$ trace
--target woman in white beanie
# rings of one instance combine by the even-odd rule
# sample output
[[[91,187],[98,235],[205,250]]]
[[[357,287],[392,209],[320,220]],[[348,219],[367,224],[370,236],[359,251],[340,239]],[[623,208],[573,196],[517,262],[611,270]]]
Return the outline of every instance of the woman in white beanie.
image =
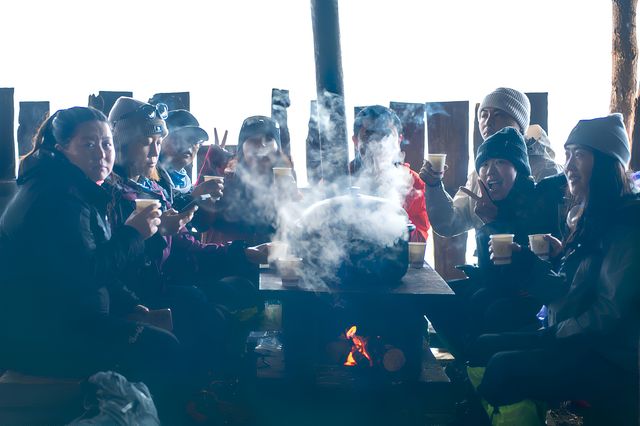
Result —
[[[609,424],[638,424],[638,337],[640,330],[640,287],[638,281],[640,273],[640,225],[640,199],[626,170],[630,155],[627,134],[620,113],[605,117],[580,121],[571,132],[565,145],[566,158],[565,173],[573,206],[568,217],[571,234],[562,243],[555,241],[554,246],[562,257],[562,265],[558,274],[551,272],[548,263],[540,260],[525,248],[518,254],[529,259],[531,281],[528,288],[531,293],[546,301],[549,307],[549,328],[535,333],[480,336],[475,354],[484,354],[484,359],[474,360],[481,365],[488,360],[486,372],[478,389],[481,395],[493,406],[510,405],[527,398],[544,401],[587,400],[591,405],[612,404],[607,420]]]

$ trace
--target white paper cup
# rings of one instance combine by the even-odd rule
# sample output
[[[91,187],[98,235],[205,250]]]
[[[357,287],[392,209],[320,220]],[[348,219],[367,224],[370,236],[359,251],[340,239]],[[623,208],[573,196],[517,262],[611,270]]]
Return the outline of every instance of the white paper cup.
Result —
[[[544,238],[551,234],[532,234],[528,236],[530,248],[533,253],[543,260],[548,260],[550,252],[550,245],[549,241]]]
[[[424,264],[424,261],[426,249],[426,242],[409,242],[409,262],[413,268],[422,268]]]
[[[270,264],[274,263],[278,258],[286,258],[288,250],[288,243],[281,241],[273,241],[268,244],[268,260]]]
[[[293,168],[285,167],[273,167],[273,171],[274,175],[275,178],[279,178],[289,176],[293,176],[292,169]]]
[[[492,242],[493,254],[493,263],[496,265],[501,265],[510,264],[511,262],[512,251],[511,244],[513,242],[514,234],[494,234],[489,236]]]
[[[206,175],[202,177],[205,183],[206,182],[212,180],[218,181],[218,182],[223,184],[224,182],[224,177],[222,176],[216,176]]]
[[[426,160],[429,161],[434,172],[444,172],[446,156],[446,154],[434,154],[429,153],[427,156]]]
[[[155,199],[135,199],[135,211],[139,211],[143,210],[149,206],[150,205],[157,205],[158,208],[160,208],[160,201]]]
[[[283,283],[283,286],[295,286],[299,280],[302,275],[302,258],[296,257],[285,257],[276,259],[276,263],[278,271]]]

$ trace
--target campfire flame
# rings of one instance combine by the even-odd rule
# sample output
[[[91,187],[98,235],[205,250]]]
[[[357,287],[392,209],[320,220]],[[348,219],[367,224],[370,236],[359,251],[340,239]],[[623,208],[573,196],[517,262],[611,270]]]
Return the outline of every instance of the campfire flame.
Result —
[[[373,362],[371,357],[367,350],[367,343],[368,339],[364,337],[359,336],[356,334],[357,328],[354,324],[345,334],[347,338],[352,340],[352,347],[350,351],[344,364],[346,366],[352,366],[357,365],[356,357],[356,353],[358,353],[369,361],[369,366],[373,366]]]

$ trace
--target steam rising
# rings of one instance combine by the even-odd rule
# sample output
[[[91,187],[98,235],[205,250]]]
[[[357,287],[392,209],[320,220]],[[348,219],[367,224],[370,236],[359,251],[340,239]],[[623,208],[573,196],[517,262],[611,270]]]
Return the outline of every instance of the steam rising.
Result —
[[[360,188],[349,192],[349,176],[329,184],[321,183],[305,191],[303,200],[295,200],[295,181],[281,178],[260,179],[241,172],[238,177],[251,189],[255,205],[267,213],[252,212],[245,206],[237,206],[234,210],[253,219],[271,215],[277,228],[273,240],[288,243],[274,248],[270,254],[270,262],[285,256],[300,256],[304,262],[302,286],[313,288],[326,287],[326,282],[337,280],[340,268],[355,258],[379,263],[379,259],[364,259],[375,254],[368,250],[372,245],[383,248],[394,248],[401,239],[408,240],[408,216],[402,207],[404,199],[412,186],[412,179],[407,169],[399,164],[403,159],[396,134],[366,140],[366,148],[357,154],[356,162],[360,163],[360,169],[352,179],[352,184]],[[320,108],[319,115],[319,124],[323,131],[332,131],[336,129],[331,120],[331,112]],[[343,194],[336,197],[328,197],[334,194]]]

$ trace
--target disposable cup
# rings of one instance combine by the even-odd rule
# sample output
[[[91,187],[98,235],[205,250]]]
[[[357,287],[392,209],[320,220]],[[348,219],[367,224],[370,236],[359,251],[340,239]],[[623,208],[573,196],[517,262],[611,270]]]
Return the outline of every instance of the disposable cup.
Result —
[[[436,172],[444,172],[445,166],[446,154],[429,153],[427,156],[426,160],[430,163],[433,171]]]
[[[493,263],[496,265],[503,265],[510,264],[511,262],[512,251],[511,244],[513,241],[514,234],[494,234],[489,236],[492,243],[493,253]]]
[[[292,172],[292,168],[286,167],[273,167],[274,178],[278,178],[288,176],[293,176]]]
[[[302,275],[302,258],[289,256],[291,257],[284,257],[276,259],[276,263],[278,271],[283,283],[283,286],[295,286],[299,280]]]
[[[550,246],[549,242],[545,237],[551,234],[532,234],[528,236],[530,248],[533,253],[543,260],[548,260],[550,252]]]
[[[409,262],[413,268],[422,268],[424,264],[424,261],[426,249],[426,242],[409,242]]]
[[[143,210],[149,206],[154,204],[158,206],[159,209],[160,205],[160,201],[155,199],[135,199],[135,211],[139,211]]]

